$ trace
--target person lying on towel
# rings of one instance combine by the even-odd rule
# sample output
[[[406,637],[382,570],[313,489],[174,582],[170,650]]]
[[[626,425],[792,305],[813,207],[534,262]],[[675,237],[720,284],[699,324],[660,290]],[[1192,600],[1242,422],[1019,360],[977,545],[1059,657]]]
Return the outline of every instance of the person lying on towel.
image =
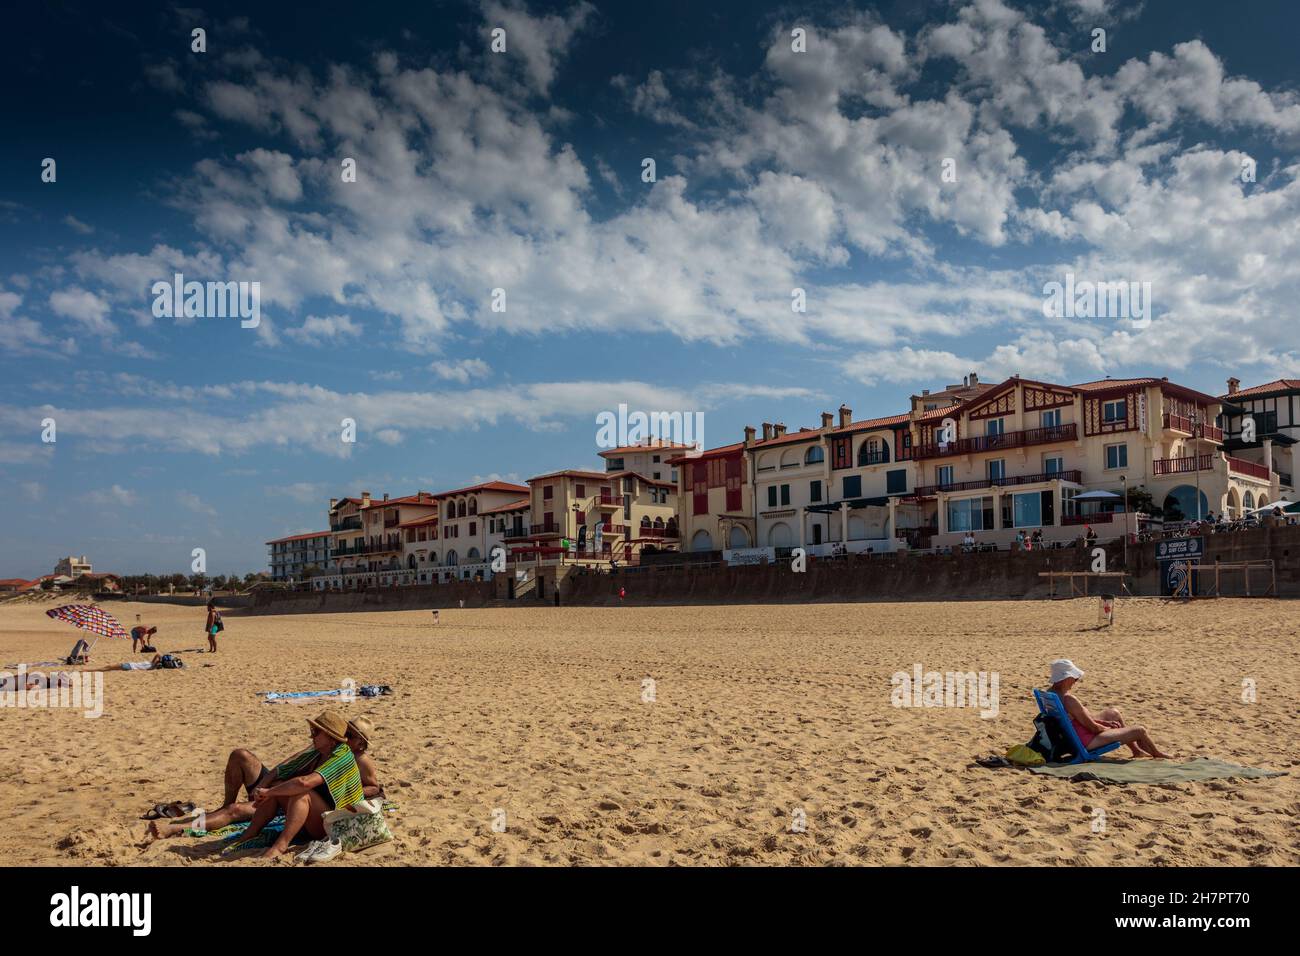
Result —
[[[1083,746],[1089,751],[1114,742],[1120,742],[1128,745],[1134,757],[1148,756],[1158,758],[1170,758],[1169,754],[1159,751],[1144,726],[1126,726],[1119,710],[1113,707],[1104,709],[1095,718],[1071,690],[1084,676],[1084,672],[1066,658],[1051,662],[1051,688],[1059,697]]]
[[[197,813],[183,820],[150,822],[149,833],[156,838],[175,837],[199,823],[207,830],[216,830],[231,824],[251,820],[255,814],[254,794],[259,787],[267,789],[284,780],[314,771],[322,756],[313,746],[268,769],[252,751],[244,748],[236,749],[229,754],[224,773],[225,792],[222,807],[198,820]],[[347,722],[346,741],[354,756],[360,773],[365,798],[384,797],[384,791],[379,782],[375,760],[368,752],[374,728],[370,718],[359,716]],[[246,790],[247,800],[239,801],[241,787]]]
[[[240,842],[249,841],[258,836],[267,823],[283,812],[286,824],[276,840],[262,855],[264,859],[273,859],[285,853],[296,836],[303,831],[316,841],[327,836],[322,816],[328,811],[350,809],[365,799],[360,772],[351,748],[346,743],[348,722],[335,711],[328,710],[310,720],[312,747],[316,753],[298,756],[315,763],[315,769],[304,774],[291,766],[292,777],[270,787],[256,787],[253,793],[254,815]]]

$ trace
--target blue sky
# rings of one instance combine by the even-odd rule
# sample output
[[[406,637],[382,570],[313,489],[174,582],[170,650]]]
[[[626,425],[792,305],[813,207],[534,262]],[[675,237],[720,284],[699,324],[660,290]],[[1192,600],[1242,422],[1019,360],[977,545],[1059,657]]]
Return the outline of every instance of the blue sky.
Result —
[[[779,419],[796,428],[845,401],[859,417],[903,411],[908,394],[954,382],[971,369],[990,381],[1013,373],[1065,383],[1152,373],[1218,394],[1230,373],[1249,384],[1300,373],[1293,314],[1300,287],[1300,104],[1293,47],[1299,13],[1288,3],[965,2],[801,5],[520,3],[516,1],[314,6],[311,13],[243,6],[31,5],[9,12],[0,54],[5,142],[0,154],[0,477],[7,490],[0,577],[42,574],[69,552],[117,572],[186,570],[192,547],[205,547],[211,574],[265,568],[267,538],[322,527],[327,497],[360,492],[402,494],[594,464],[595,414],[617,408],[704,411],[708,444],[737,441],[744,425]],[[1042,286],[1070,272],[1097,280],[1151,282],[1155,319],[1144,329],[1117,319],[1045,319]],[[191,281],[259,281],[263,320],[256,330],[228,318],[154,318],[150,286],[180,270]],[[340,441],[341,418],[357,420],[357,442]],[[807,312],[790,311],[794,287],[807,290]],[[492,28],[505,29],[506,52],[489,51]],[[506,289],[506,312],[489,309],[491,289]],[[342,158],[357,160],[357,182],[342,182]],[[193,28],[206,29],[207,52],[191,51]],[[56,159],[56,182],[40,181],[44,158]],[[40,441],[44,418],[56,420],[57,441]],[[643,158],[656,160],[656,182],[642,182]],[[790,49],[793,29],[806,31],[806,52]],[[1106,51],[1093,52],[1093,29],[1106,29]],[[956,182],[942,180],[943,159],[953,158]]]

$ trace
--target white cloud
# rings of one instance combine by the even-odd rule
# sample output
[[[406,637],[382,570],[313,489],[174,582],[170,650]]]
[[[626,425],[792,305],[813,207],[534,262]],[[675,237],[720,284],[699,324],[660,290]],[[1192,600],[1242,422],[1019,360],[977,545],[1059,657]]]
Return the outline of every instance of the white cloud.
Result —
[[[104,506],[118,506],[129,507],[136,503],[137,497],[135,493],[117,484],[113,484],[110,488],[89,491],[88,498],[92,503]]]
[[[115,326],[107,317],[110,311],[110,305],[102,297],[85,289],[76,286],[55,292],[50,296],[49,303],[51,308],[55,313],[79,322],[91,331],[101,333],[111,333],[115,331]]]
[[[430,369],[441,379],[466,384],[473,378],[486,378],[491,372],[491,368],[485,361],[476,358],[451,361],[436,361],[430,364]]]
[[[210,517],[217,517],[216,509],[209,505],[197,494],[182,491],[177,493],[176,497],[178,502],[185,508],[198,514]]]

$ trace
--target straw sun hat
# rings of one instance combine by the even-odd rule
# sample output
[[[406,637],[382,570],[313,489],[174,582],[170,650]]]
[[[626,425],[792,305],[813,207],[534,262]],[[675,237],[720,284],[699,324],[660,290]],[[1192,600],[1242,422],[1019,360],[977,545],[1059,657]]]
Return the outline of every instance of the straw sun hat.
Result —
[[[341,743],[345,741],[348,724],[345,719],[335,711],[325,710],[317,718],[306,721],[313,727],[325,733],[333,739]]]
[[[1080,669],[1069,659],[1059,659],[1051,662],[1050,669],[1050,682],[1054,685],[1068,678],[1082,679],[1085,673]]]
[[[367,717],[363,716],[359,716],[347,722],[349,729],[359,737],[368,747],[374,730],[373,722]]]

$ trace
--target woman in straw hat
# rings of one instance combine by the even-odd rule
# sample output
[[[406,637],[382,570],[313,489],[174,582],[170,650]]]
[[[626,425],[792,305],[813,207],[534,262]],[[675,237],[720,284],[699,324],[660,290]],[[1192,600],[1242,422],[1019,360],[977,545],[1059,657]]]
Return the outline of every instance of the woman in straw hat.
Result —
[[[1059,696],[1080,741],[1086,749],[1092,750],[1114,742],[1126,743],[1135,757],[1147,756],[1166,759],[1172,756],[1159,750],[1151,739],[1146,729],[1141,726],[1126,726],[1118,708],[1106,708],[1094,717],[1071,690],[1085,674],[1070,659],[1059,659],[1051,662],[1051,689]]]
[[[357,761],[347,743],[348,723],[339,713],[328,710],[310,720],[312,748],[321,760],[311,772],[300,774],[268,788],[259,786],[253,793],[254,816],[240,843],[246,842],[257,836],[270,820],[283,811],[285,818],[284,829],[271,847],[262,855],[266,858],[275,858],[286,852],[295,837],[304,830],[314,839],[324,839],[326,831],[321,817],[329,810],[350,808],[365,799]],[[312,754],[305,752],[302,756],[310,759]]]

